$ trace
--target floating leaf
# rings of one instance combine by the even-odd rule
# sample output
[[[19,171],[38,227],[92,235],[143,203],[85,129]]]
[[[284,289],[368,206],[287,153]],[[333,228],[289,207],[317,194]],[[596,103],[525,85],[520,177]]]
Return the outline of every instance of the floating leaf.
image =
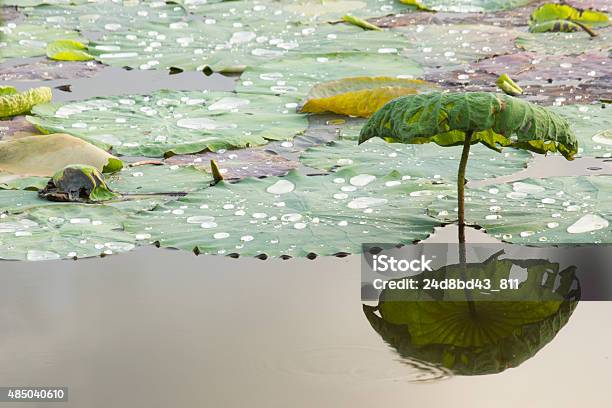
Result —
[[[365,172],[378,176],[382,176],[394,171],[399,172],[402,176],[416,178],[433,178],[433,180],[455,180],[457,175],[458,159],[461,155],[461,147],[453,147],[442,149],[432,145],[412,145],[390,144],[378,139],[372,139],[360,145],[352,141],[333,141],[326,145],[307,149],[299,160],[307,166],[328,171],[349,168],[356,172]],[[531,156],[528,152],[510,149],[501,155],[482,146],[474,146],[470,153],[471,160],[467,172],[468,180],[481,179],[505,175],[514,173],[524,168]]]
[[[547,32],[574,32],[583,30],[593,37],[597,35],[596,33],[585,25],[567,20],[552,20],[550,21],[546,21],[541,23],[537,23],[530,25],[530,32],[538,33]]]
[[[163,165],[144,165],[140,166],[128,167],[119,172],[110,175],[107,180],[110,187],[115,191],[124,195],[155,194],[165,194],[169,196],[176,196],[195,191],[209,187],[213,179],[211,175],[193,166]]]
[[[46,55],[46,51],[47,43],[59,39],[78,39],[79,35],[77,32],[62,28],[53,28],[38,24],[22,24],[8,23],[0,28],[0,35],[4,46],[0,47],[0,62],[10,58],[34,57]]]
[[[60,105],[56,104],[40,105],[33,110],[34,117],[28,117],[29,121],[47,132],[62,132],[71,134],[106,148],[112,147],[118,154],[153,157],[161,157],[165,155],[200,152],[206,149],[213,151],[228,148],[241,148],[266,144],[270,140],[290,140],[307,126],[307,118],[290,111],[284,106],[295,99],[270,96],[223,92],[186,92],[161,90],[148,96],[140,95],[99,98]]]
[[[108,172],[114,172],[120,170],[123,164],[120,160],[104,151],[82,140],[66,134],[54,134],[50,135],[29,136],[8,141],[0,141],[0,171],[27,176],[45,176],[50,177],[69,164],[83,164],[96,167],[99,171]]]
[[[95,167],[84,165],[69,165],[56,173],[51,179],[46,187],[39,192],[40,197],[51,201],[66,202],[78,202],[91,203],[111,200],[120,197],[110,189],[104,179],[103,175]]]
[[[105,66],[97,62],[92,61],[88,62],[56,61],[50,60],[46,58],[36,58],[35,60],[29,59],[21,63],[12,63],[8,66],[4,66],[0,75],[0,81],[37,81],[63,79],[75,79],[92,77],[105,68]]]
[[[135,248],[136,241],[133,236],[124,232],[122,224],[129,213],[110,206],[66,203],[53,203],[37,198],[35,192],[22,192],[30,195],[28,199],[38,204],[14,214],[3,215],[0,221],[0,259],[24,260],[37,261],[97,256],[129,251]],[[2,196],[0,194],[0,203],[5,204]]]
[[[342,20],[350,24],[352,24],[367,30],[383,31],[382,30],[381,28],[362,19],[351,15],[343,15]]]
[[[595,105],[567,105],[550,108],[571,123],[577,137],[582,155],[608,158],[612,157],[612,110],[609,105],[603,104]]]
[[[47,56],[52,59],[62,61],[85,61],[92,60],[94,57],[87,52],[87,46],[79,41],[62,39],[60,40],[56,40],[47,45]]]
[[[315,113],[331,112],[350,116],[369,117],[389,101],[403,95],[419,93],[421,91],[430,91],[436,89],[435,85],[419,80],[401,79],[389,77],[353,77],[319,84],[313,87],[307,97],[300,112]]]
[[[365,54],[357,52],[342,53],[306,55],[284,58],[248,68],[243,73],[237,86],[237,91],[258,93],[292,95],[301,98],[316,84],[323,82],[356,76],[382,76],[404,78],[412,78],[420,75],[422,71],[416,62],[394,55]]]
[[[436,11],[441,11],[459,13],[476,13],[503,10],[507,10],[523,6],[529,3],[531,0],[422,0],[422,4]]]
[[[522,100],[505,95],[479,92],[467,93],[433,93],[401,97],[388,103],[371,118],[361,131],[360,142],[379,136],[387,141],[405,143],[421,143],[434,142],[443,146],[463,145],[467,132],[473,133],[472,143],[481,143],[497,151],[501,147],[510,146],[542,153],[558,151],[570,160],[577,152],[578,144],[568,122],[546,109]]]
[[[178,201],[161,206],[153,211],[135,215],[125,224],[127,229],[135,234],[146,232],[163,246],[210,254],[227,254],[236,253],[246,256],[305,256],[309,254],[330,255],[343,252],[360,253],[362,243],[379,241],[405,243],[426,237],[436,224],[423,214],[425,205],[447,191],[448,186],[424,181],[402,180],[397,173],[380,178],[367,174],[359,174],[348,170],[329,176],[311,177],[292,172],[281,178],[247,179],[235,184],[220,183],[213,187],[190,194]]]
[[[402,55],[410,58],[422,65],[430,68],[443,67],[448,70],[454,67],[461,67],[465,64],[490,56],[514,52],[514,47],[512,43],[521,33],[517,31],[495,26],[456,24],[448,25],[411,25],[394,29],[403,34],[412,46],[403,50]]]
[[[523,181],[467,190],[466,195],[466,219],[468,223],[482,226],[490,235],[507,242],[535,245],[593,243],[612,243],[612,230],[609,225],[612,220],[612,184],[609,176],[591,176],[589,177],[564,177],[545,179],[527,179]],[[430,213],[445,221],[449,221],[455,218],[456,197],[449,197],[436,202],[430,207]]]
[[[497,86],[508,95],[516,96],[523,93],[523,89],[518,86],[507,74],[502,74],[496,82]]]
[[[21,93],[17,93],[5,89],[6,94],[0,96],[0,118],[5,118],[29,112],[36,105],[50,102],[52,97],[51,89],[47,87],[41,87],[39,88],[33,88]]]
[[[577,55],[585,53],[606,53],[612,49],[612,42],[610,41],[612,34],[612,28],[608,27],[598,30],[598,37],[591,37],[587,32],[563,33],[523,33],[517,38],[515,43],[517,47],[530,51],[542,54],[563,55]]]
[[[256,177],[279,176],[287,174],[290,170],[294,169],[298,166],[297,162],[289,160],[271,151],[260,149],[241,149],[188,155],[176,155],[169,158],[164,161],[167,165],[193,165],[210,171],[209,164],[211,160],[215,160],[219,164],[222,175],[227,179],[240,179],[248,177]],[[293,146],[293,142],[281,142],[286,146]]]
[[[530,25],[534,25],[554,21],[567,21],[581,24],[593,27],[600,26],[605,26],[609,24],[609,19],[607,14],[594,10],[586,10],[578,9],[566,4],[558,4],[549,3],[542,5],[533,11],[530,17]]]

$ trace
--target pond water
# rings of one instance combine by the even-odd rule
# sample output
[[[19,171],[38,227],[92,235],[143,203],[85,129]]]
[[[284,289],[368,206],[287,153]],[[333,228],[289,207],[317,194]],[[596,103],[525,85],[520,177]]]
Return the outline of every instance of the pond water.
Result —
[[[187,252],[146,248],[127,254],[79,261],[2,262],[0,278],[0,366],[0,385],[60,385],[69,387],[69,407],[266,406],[368,406],[398,404],[436,407],[445,405],[483,407],[536,406],[541,407],[606,406],[609,401],[609,380],[612,375],[609,344],[612,340],[612,327],[608,324],[612,303],[581,302],[565,327],[541,351],[520,366],[495,375],[455,376],[429,365],[401,358],[372,328],[363,313],[360,298],[359,257],[277,260],[233,259],[225,257],[195,256]],[[22,403],[14,406],[38,406]]]

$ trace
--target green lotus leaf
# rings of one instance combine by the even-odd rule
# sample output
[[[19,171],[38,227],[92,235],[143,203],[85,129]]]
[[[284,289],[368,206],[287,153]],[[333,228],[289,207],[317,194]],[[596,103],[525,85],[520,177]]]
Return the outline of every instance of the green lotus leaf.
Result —
[[[517,96],[523,93],[523,90],[506,74],[502,74],[496,82],[497,86],[508,95]]]
[[[522,33],[516,30],[488,25],[462,24],[442,24],[417,25],[411,24],[407,26],[394,28],[393,31],[401,33],[406,37],[410,46],[405,48],[400,54],[417,62],[424,67],[447,70],[456,69],[463,69],[465,65],[475,61],[502,54],[515,52],[513,41]]]
[[[38,205],[14,214],[4,214],[0,219],[0,259],[25,260],[35,261],[89,257],[129,251],[135,248],[136,241],[134,237],[122,231],[122,223],[128,213],[119,209],[104,205],[64,203],[51,203],[45,200],[37,199],[52,205]],[[36,192],[22,192],[32,194],[31,200],[36,200]],[[4,201],[0,194],[0,203]]]
[[[586,10],[578,9],[566,4],[558,4],[548,3],[543,5],[542,5],[533,11],[530,17],[530,25],[538,24],[545,22],[562,20],[582,24],[593,27],[601,26],[605,26],[609,24],[608,14],[594,10]]]
[[[457,174],[457,160],[461,155],[461,147],[451,147],[444,150],[430,144],[418,145],[406,145],[390,144],[378,139],[372,139],[358,146],[352,141],[332,141],[326,145],[310,148],[303,153],[300,159],[301,163],[307,166],[328,171],[350,168],[357,172],[365,172],[378,176],[383,176],[395,170],[404,176],[416,178],[430,178],[434,181],[439,179],[451,181],[456,180]],[[524,168],[531,157],[529,153],[519,150],[509,149],[501,155],[483,146],[475,146],[471,152],[471,161],[467,171],[467,177],[471,180],[488,178],[505,175],[512,174]]]
[[[573,268],[560,270],[559,265],[545,260],[525,260],[499,259],[499,253],[482,263],[449,265],[427,274],[427,278],[446,279],[458,279],[466,275],[476,278],[488,278],[494,281],[509,277],[516,267],[524,272],[526,277],[517,290],[492,292],[470,291],[470,296],[476,297],[469,301],[455,299],[467,295],[462,292],[418,290],[384,290],[380,295],[378,307],[364,306],[364,313],[374,329],[405,358],[416,359],[439,365],[458,375],[477,375],[497,373],[511,367],[516,367],[534,355],[551,340],[568,321],[580,297],[580,285],[575,276]],[[418,275],[412,279],[422,280],[424,276]],[[560,281],[558,287],[548,282]]]
[[[47,87],[42,87],[38,88],[33,88],[21,93],[6,93],[0,97],[0,118],[5,118],[21,114],[30,112],[33,107],[38,104],[44,104],[50,102],[52,97],[51,89]]]
[[[571,123],[579,143],[581,155],[592,156],[608,158],[612,156],[612,110],[609,105],[603,104],[599,105],[568,105],[556,106],[549,108]]]
[[[529,31],[534,33],[553,32],[573,32],[585,30],[585,26],[568,20],[552,20],[543,22],[531,24],[529,30]],[[589,31],[585,31],[588,33]],[[590,31],[592,33],[594,31]]]
[[[87,61],[95,58],[87,52],[87,46],[79,41],[62,39],[60,40],[56,40],[47,45],[47,56],[52,59],[63,61]]]
[[[12,86],[0,86],[0,96],[4,96],[17,94],[18,92],[16,88]]]
[[[46,187],[39,191],[39,196],[51,201],[66,202],[75,202],[92,203],[112,200],[120,196],[113,192],[106,183],[104,177],[95,167],[86,165],[69,165],[56,173],[51,179]]]
[[[340,253],[359,253],[363,242],[390,242],[405,243],[425,238],[437,224],[424,214],[426,204],[447,193],[449,185],[432,183],[426,180],[403,180],[397,172],[381,178],[365,173],[357,173],[349,169],[329,176],[304,176],[294,171],[283,177],[272,177],[264,179],[246,179],[234,184],[221,182],[212,187],[193,193],[148,212],[136,214],[125,223],[126,229],[134,234],[147,233],[162,246],[176,248],[208,254],[239,254],[245,256],[306,256],[310,254],[329,255]]]
[[[110,175],[107,179],[108,185],[115,191],[124,195],[155,194],[166,194],[170,196],[177,196],[209,187],[213,179],[210,174],[193,166],[163,165],[141,165],[143,166],[129,167],[125,168],[121,171]]]
[[[470,13],[487,12],[503,10],[509,10],[515,8],[524,6],[530,2],[530,0],[423,0],[422,4],[427,7],[436,11],[440,11],[462,13]]]
[[[466,195],[466,223],[482,226],[488,234],[506,242],[535,245],[596,243],[612,243],[612,231],[609,226],[612,221],[612,178],[604,176],[591,176],[589,177],[563,177],[544,179],[527,179],[523,181],[467,190]],[[456,219],[456,197],[450,195],[432,204],[429,208],[430,214],[446,222]]]
[[[522,100],[505,95],[480,92],[466,93],[432,93],[406,96],[391,101],[370,118],[361,131],[360,142],[377,136],[391,142],[410,143],[418,144],[434,142],[442,146],[463,145],[467,133],[472,133],[472,144],[479,142],[492,149],[497,150],[502,147],[510,146],[540,153],[559,152],[570,160],[577,152],[578,144],[568,122],[549,110]]]
[[[0,62],[12,58],[34,57],[46,55],[46,49],[48,43],[58,39],[79,39],[80,35],[75,31],[61,27],[54,28],[39,24],[16,24],[11,22],[0,27],[0,37],[5,45],[0,48]]]
[[[112,147],[115,152],[125,155],[156,157],[167,155],[199,152],[207,149],[213,151],[230,148],[242,148],[266,144],[270,140],[290,140],[297,134],[305,130],[307,123],[307,117],[291,111],[285,106],[296,99],[290,98],[281,98],[273,96],[223,92],[187,92],[162,90],[153,93],[149,96],[139,95],[98,98],[61,105],[57,104],[40,105],[35,108],[28,120],[44,131],[68,133],[107,149]]]
[[[342,20],[350,24],[352,24],[367,30],[383,31],[382,30],[381,28],[362,19],[348,14],[342,17]]]
[[[563,55],[578,55],[586,53],[608,53],[612,48],[612,42],[610,41],[612,34],[612,27],[605,27],[607,28],[597,29],[597,37],[591,37],[586,31],[566,33],[562,32],[540,33],[523,33],[516,39],[515,43],[517,47],[530,51],[542,54]]]
[[[382,76],[402,78],[408,79],[418,77],[422,72],[418,64],[408,59],[395,55],[386,55],[358,52],[305,55],[294,56],[275,60],[254,66],[249,66],[243,73],[237,86],[237,91],[258,93],[292,95],[301,98],[308,93],[311,88],[317,84],[349,77],[362,76]]]

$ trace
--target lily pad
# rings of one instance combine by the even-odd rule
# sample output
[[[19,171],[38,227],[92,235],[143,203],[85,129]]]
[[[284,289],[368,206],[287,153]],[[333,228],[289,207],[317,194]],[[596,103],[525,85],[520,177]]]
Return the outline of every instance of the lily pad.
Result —
[[[192,165],[199,168],[203,168],[210,173],[210,161],[215,160],[219,167],[222,175],[226,179],[242,179],[248,177],[256,177],[279,176],[285,175],[291,170],[296,169],[299,163],[287,159],[271,151],[259,148],[257,149],[243,149],[187,155],[176,155],[169,158],[164,161],[167,165]],[[281,142],[287,146],[294,144],[291,142]]]
[[[481,226],[491,235],[506,242],[535,245],[597,243],[612,243],[612,230],[610,226],[612,219],[612,178],[604,176],[593,176],[589,177],[563,177],[544,179],[528,179],[524,181],[466,190],[466,222]],[[444,221],[453,221],[456,217],[456,197],[449,195],[443,200],[437,201],[430,206],[430,214]]]
[[[596,104],[592,105],[567,105],[550,108],[571,123],[579,143],[580,151],[583,156],[592,156],[608,158],[612,156],[612,106],[604,104]]]
[[[301,112],[314,113],[332,112],[338,114],[363,117],[369,117],[389,101],[400,96],[430,91],[437,89],[435,85],[419,80],[402,79],[389,77],[349,77],[340,80],[322,83],[314,86],[309,93],[300,110]]]
[[[532,0],[423,0],[422,4],[431,9],[438,11],[442,11],[459,13],[474,12],[486,12],[502,10],[507,10],[527,5]]]
[[[87,53],[87,46],[79,41],[62,39],[60,40],[56,40],[47,45],[47,55],[50,59],[62,61],[88,61],[93,59],[94,57]]]
[[[46,55],[46,49],[49,42],[59,39],[72,39],[76,40],[80,37],[77,32],[63,28],[52,28],[41,25],[8,23],[0,28],[0,62],[13,58],[33,57]]]
[[[36,206],[22,212],[0,216],[0,259],[25,260],[35,261],[89,257],[129,251],[135,248],[136,239],[122,230],[122,224],[128,213],[109,206],[66,203],[52,205]],[[33,192],[23,192],[32,194],[37,195]]]
[[[300,160],[304,165],[329,171],[350,168],[356,172],[365,172],[378,176],[383,176],[392,171],[398,171],[401,175],[417,178],[433,178],[433,180],[456,180],[458,160],[461,155],[461,147],[452,147],[441,149],[434,145],[390,144],[380,139],[372,139],[360,145],[353,141],[333,141],[324,146],[309,148],[302,156]],[[470,153],[471,158],[467,173],[468,179],[482,179],[515,173],[526,166],[531,157],[529,153],[523,151],[511,149],[500,154],[482,146],[474,146]]]
[[[140,95],[99,98],[60,105],[56,104],[40,105],[31,112],[36,116],[28,117],[29,121],[47,132],[62,132],[71,134],[108,149],[112,147],[115,152],[125,155],[156,157],[174,154],[194,153],[208,149],[212,151],[229,148],[242,148],[266,144],[270,140],[290,140],[307,127],[307,117],[289,111],[286,105],[295,100],[265,95],[238,94],[223,92],[186,92],[161,90],[148,96]]]
[[[110,187],[115,191],[124,195],[155,194],[174,196],[180,195],[209,187],[213,179],[211,175],[193,166],[163,165],[144,165],[140,166],[127,167],[120,171],[109,176],[107,181]]]
[[[99,171],[108,172],[114,172],[120,170],[123,164],[120,160],[104,151],[82,140],[69,135],[61,134],[30,136],[8,141],[0,141],[0,172],[6,172],[26,176],[45,176],[50,177],[66,166],[72,164],[82,164],[96,167]]]
[[[309,92],[310,88],[318,83],[349,77],[360,76],[383,76],[412,79],[418,77],[422,71],[418,64],[408,59],[395,55],[388,55],[353,53],[341,53],[306,55],[288,57],[248,67],[241,76],[237,87],[237,91],[259,93],[293,95],[301,98]]]
[[[422,25],[402,27],[394,29],[404,34],[412,46],[404,50],[402,54],[429,68],[443,68],[449,70],[483,58],[515,51],[513,42],[521,33],[517,31],[499,27],[482,25],[469,25],[457,24],[455,25]]]
[[[449,186],[425,181],[402,180],[400,175],[395,173],[379,178],[369,174],[361,174],[347,170],[328,176],[305,176],[293,171],[283,178],[247,179],[235,184],[221,183],[145,213],[136,214],[125,224],[127,230],[135,234],[148,233],[163,246],[210,254],[240,254],[246,256],[306,256],[310,254],[329,255],[340,253],[359,253],[363,242],[389,242],[406,243],[425,238],[437,224],[434,220],[424,215],[424,206],[446,193]]]
[[[577,55],[585,53],[604,53],[609,52],[612,48],[612,28],[609,27],[597,30],[598,37],[591,37],[587,32],[576,32],[566,33],[562,32],[548,33],[522,33],[516,40],[516,46],[525,50],[542,54],[561,55]]]

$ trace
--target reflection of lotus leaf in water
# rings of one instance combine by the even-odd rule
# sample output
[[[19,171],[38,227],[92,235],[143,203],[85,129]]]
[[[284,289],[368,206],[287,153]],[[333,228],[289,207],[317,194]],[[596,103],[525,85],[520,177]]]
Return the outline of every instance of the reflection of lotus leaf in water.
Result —
[[[417,290],[385,290],[380,294],[378,307],[363,305],[364,313],[374,329],[405,358],[424,361],[442,366],[459,375],[477,375],[497,373],[519,365],[533,356],[556,336],[559,331],[568,321],[580,296],[580,286],[571,267],[559,272],[559,265],[543,260],[519,260],[499,259],[497,254],[481,264],[467,264],[467,273],[470,278],[489,277],[494,283],[497,278],[508,277],[514,267],[525,268],[527,277],[517,290],[494,292],[484,295],[476,290],[469,294],[474,297],[471,306],[468,301],[448,300],[448,292],[436,291],[429,293]],[[428,278],[459,278],[462,270],[461,265],[449,265],[429,274]]]

